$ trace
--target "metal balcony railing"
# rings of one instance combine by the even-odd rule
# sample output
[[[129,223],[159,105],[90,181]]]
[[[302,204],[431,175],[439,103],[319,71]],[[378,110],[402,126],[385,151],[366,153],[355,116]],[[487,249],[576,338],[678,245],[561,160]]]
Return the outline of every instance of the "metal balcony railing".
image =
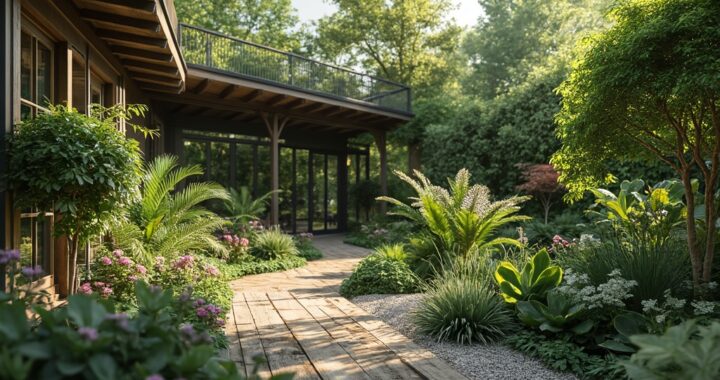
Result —
[[[180,23],[178,30],[183,56],[187,64],[240,75],[252,79],[270,82],[287,87],[331,97],[356,100],[372,104],[380,108],[407,113],[411,113],[411,92],[409,87],[398,83],[312,60],[304,57],[228,36],[209,30]]]

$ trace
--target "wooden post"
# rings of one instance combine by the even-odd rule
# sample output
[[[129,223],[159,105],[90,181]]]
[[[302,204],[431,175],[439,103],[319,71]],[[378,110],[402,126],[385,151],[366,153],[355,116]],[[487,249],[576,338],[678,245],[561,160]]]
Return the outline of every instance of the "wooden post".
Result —
[[[379,153],[380,161],[380,189],[381,195],[388,196],[387,173],[387,162],[386,131],[374,131],[373,134],[377,148]],[[380,202],[380,211],[382,215],[385,215],[387,211],[387,202]]]
[[[279,160],[280,156],[279,147],[280,136],[289,118],[276,114],[269,115],[266,113],[261,113],[261,117],[265,123],[267,129],[271,140],[270,146],[271,164],[271,191],[273,191],[271,198],[271,206],[270,221],[273,226],[279,225],[279,166]]]

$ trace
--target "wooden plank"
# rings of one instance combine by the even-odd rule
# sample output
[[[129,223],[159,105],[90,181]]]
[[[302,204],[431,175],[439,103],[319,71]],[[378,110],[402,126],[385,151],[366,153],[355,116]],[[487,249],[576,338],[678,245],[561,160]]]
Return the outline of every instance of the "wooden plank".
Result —
[[[254,319],[270,369],[273,375],[290,372],[296,373],[294,379],[316,379],[320,378],[300,346],[273,305],[264,293],[244,293]]]
[[[232,322],[235,326],[235,330],[238,337],[238,344],[240,348],[243,363],[245,364],[243,369],[248,377],[252,374],[255,365],[254,357],[259,356],[265,358],[264,350],[252,316],[247,317],[245,314],[237,314],[240,312],[249,311],[246,301],[242,294],[238,292],[235,296],[237,302],[233,304],[233,309],[234,319]],[[270,377],[270,369],[266,361],[258,365],[257,374],[264,378]],[[237,323],[239,321],[245,323]]]
[[[111,45],[111,50],[116,54],[126,56],[146,59],[156,61],[169,62],[173,62],[174,58],[171,54],[158,52],[118,45]]]
[[[351,318],[369,332],[390,349],[400,356],[402,360],[428,379],[451,380],[466,380],[468,379],[456,371],[442,360],[437,358],[430,352],[422,348],[396,331],[390,326],[374,317],[369,315],[346,299],[341,297],[331,297],[327,299],[338,307],[337,308]]]
[[[131,28],[156,33],[160,31],[160,24],[156,21],[145,20],[132,17],[121,16],[116,14],[108,13],[88,9],[84,9],[80,11],[82,17],[90,21],[99,22],[110,24],[116,24],[125,28]]]
[[[323,327],[353,358],[373,379],[421,379],[422,377],[396,355],[361,326],[346,315],[333,304],[321,298],[296,298],[300,303]]]
[[[336,379],[340,378],[351,379],[370,379],[359,364],[338,344],[334,340],[327,332],[289,292],[269,293],[268,295],[279,314],[285,322],[323,379]]]
[[[106,40],[137,45],[133,47],[143,48],[149,46],[151,46],[162,49],[166,49],[168,45],[168,41],[164,39],[151,37],[142,36],[135,34],[106,29],[97,29],[96,34],[100,37]]]

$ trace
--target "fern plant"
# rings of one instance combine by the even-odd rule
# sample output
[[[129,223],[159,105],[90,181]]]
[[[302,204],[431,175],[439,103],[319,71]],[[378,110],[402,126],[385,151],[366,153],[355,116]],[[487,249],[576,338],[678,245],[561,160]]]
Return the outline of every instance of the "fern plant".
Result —
[[[246,226],[250,220],[258,220],[266,210],[270,198],[275,191],[271,191],[257,198],[253,199],[251,192],[247,186],[241,186],[238,191],[232,187],[229,191],[229,197],[225,202],[225,210],[235,225],[242,226]]]
[[[439,271],[442,266],[457,257],[463,258],[475,252],[482,252],[495,249],[504,244],[517,246],[521,245],[517,240],[498,236],[496,232],[506,224],[529,219],[525,216],[517,215],[521,205],[529,197],[513,197],[499,201],[492,201],[490,192],[487,187],[478,184],[470,185],[470,172],[462,168],[453,179],[448,179],[449,190],[433,184],[419,171],[414,172],[415,179],[399,171],[394,173],[414,189],[417,195],[410,198],[411,202],[407,204],[394,198],[382,196],[376,199],[395,205],[390,214],[401,216],[420,226],[422,230],[410,238],[410,260],[417,273],[424,277],[428,277]]]
[[[229,198],[227,191],[220,185],[208,182],[200,183],[189,183],[182,190],[177,189],[184,181],[194,176],[202,175],[204,171],[198,166],[180,166],[176,157],[170,156],[160,156],[147,165],[143,171],[143,179],[140,199],[130,206],[124,218],[113,225],[110,231],[116,247],[132,253],[140,259],[148,261],[152,255],[171,256],[190,251],[209,251],[222,252],[227,249],[213,234],[227,222],[201,205],[205,202],[214,199],[225,200]]]

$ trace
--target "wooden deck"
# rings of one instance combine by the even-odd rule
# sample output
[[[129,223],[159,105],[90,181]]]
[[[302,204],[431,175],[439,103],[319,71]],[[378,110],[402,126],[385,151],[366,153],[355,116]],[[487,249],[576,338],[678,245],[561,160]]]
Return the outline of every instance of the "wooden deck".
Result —
[[[465,379],[442,360],[418,346],[386,324],[337,294],[337,287],[343,278],[349,274],[353,265],[369,251],[342,244],[341,237],[316,238],[316,245],[327,255],[323,260],[312,262],[305,268],[273,274],[249,276],[232,283],[236,291],[231,315],[226,329],[230,345],[227,355],[248,375],[252,374],[255,356],[259,355],[266,360],[257,370],[262,377],[294,371],[296,379],[439,379],[446,380]]]

